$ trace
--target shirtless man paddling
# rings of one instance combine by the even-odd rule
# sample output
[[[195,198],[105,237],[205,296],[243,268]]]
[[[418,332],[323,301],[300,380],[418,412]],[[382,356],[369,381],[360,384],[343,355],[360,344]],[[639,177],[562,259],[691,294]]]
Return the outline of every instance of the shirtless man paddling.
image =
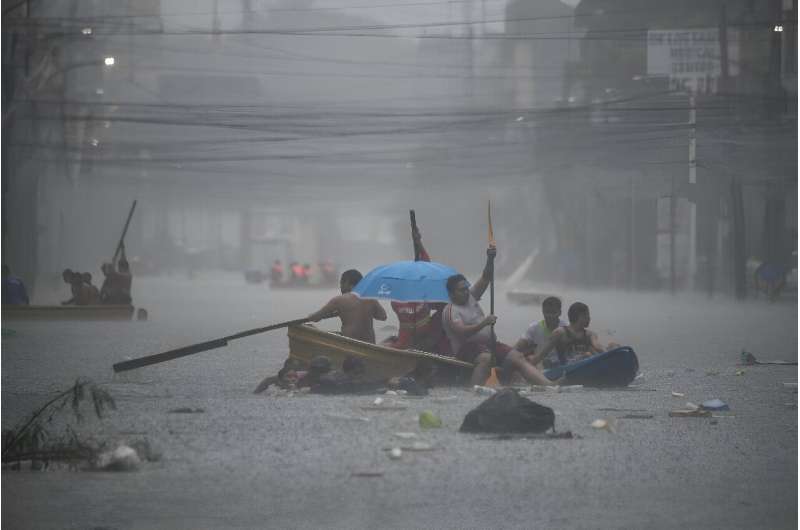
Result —
[[[340,281],[340,289],[342,294],[333,298],[319,310],[309,315],[309,319],[316,322],[336,312],[342,321],[341,332],[344,336],[371,343],[375,343],[375,334],[372,320],[387,321],[387,315],[380,303],[375,300],[364,300],[351,292],[362,278],[361,273],[353,268],[342,273]]]

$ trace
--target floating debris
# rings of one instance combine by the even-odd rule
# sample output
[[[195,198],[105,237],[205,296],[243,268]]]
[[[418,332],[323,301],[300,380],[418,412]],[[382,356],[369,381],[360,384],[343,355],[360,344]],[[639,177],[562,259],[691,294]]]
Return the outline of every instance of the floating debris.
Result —
[[[402,450],[398,447],[393,447],[389,452],[389,457],[392,459],[396,460],[401,458],[402,456]]]
[[[622,416],[621,419],[651,419],[655,416],[652,414],[629,414]]]
[[[706,410],[698,409],[679,409],[677,410],[673,410],[669,412],[669,417],[711,417],[711,412]]]
[[[712,399],[702,403],[701,407],[706,410],[721,411],[725,411],[730,410],[729,405],[718,399]]]
[[[407,440],[407,439],[411,439],[418,438],[418,434],[411,432],[397,432],[393,435],[399,438]]]
[[[139,468],[141,461],[137,452],[129,446],[122,444],[112,451],[103,452],[98,457],[96,463],[97,468],[108,471],[133,471]]]
[[[384,448],[384,451],[388,451],[391,452],[396,450],[401,451],[400,455],[402,455],[402,451],[413,452],[424,452],[433,451],[437,449],[437,448],[430,444],[423,442],[415,442],[409,446],[396,447],[392,448]]]
[[[613,422],[605,419],[596,419],[591,423],[591,427],[600,430],[605,430],[609,432],[615,432]]]
[[[673,391],[671,394],[674,397],[685,397],[685,394],[683,393]]]
[[[441,428],[443,424],[441,419],[431,411],[424,411],[419,415],[419,419],[418,419],[420,427],[425,428]]]
[[[203,413],[206,411],[202,408],[181,407],[169,410],[168,413],[183,414],[190,414]]]

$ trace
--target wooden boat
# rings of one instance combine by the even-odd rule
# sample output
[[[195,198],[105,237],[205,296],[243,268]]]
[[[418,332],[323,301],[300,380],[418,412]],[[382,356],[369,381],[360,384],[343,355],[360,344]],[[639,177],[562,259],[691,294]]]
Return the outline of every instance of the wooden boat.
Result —
[[[311,325],[305,324],[288,327],[290,356],[307,364],[314,356],[323,355],[329,358],[334,368],[339,368],[346,357],[353,356],[363,359],[366,369],[366,379],[381,380],[405,375],[414,370],[418,362],[427,361],[456,368],[472,369],[474,365],[453,358],[417,350],[401,350],[345,337],[340,334],[321,330]]]
[[[512,302],[519,305],[541,305],[545,298],[554,295],[529,291],[512,290],[506,292],[507,299]]]
[[[566,373],[566,385],[582,385],[588,387],[623,387],[629,385],[637,375],[639,366],[637,357],[633,349],[629,347],[622,347],[592,356],[564,366],[545,370],[544,375],[552,380],[556,380]]]
[[[2,319],[7,320],[131,320],[134,313],[134,305],[94,305],[80,306],[70,305],[66,306],[60,305],[2,305]]]

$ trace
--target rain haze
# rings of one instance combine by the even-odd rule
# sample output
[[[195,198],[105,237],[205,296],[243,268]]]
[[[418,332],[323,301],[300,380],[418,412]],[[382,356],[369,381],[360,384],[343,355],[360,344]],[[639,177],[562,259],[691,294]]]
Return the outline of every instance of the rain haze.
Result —
[[[571,0],[113,0],[2,0],[2,130],[2,427],[3,431],[2,522],[10,528],[642,528],[797,528],[797,4],[795,0]],[[463,273],[473,287],[491,281],[479,305],[497,316],[491,348],[503,383],[554,412],[556,437],[459,433],[462,420],[490,394],[464,378],[433,384],[424,396],[371,394],[321,395],[279,380],[264,392],[252,391],[290,357],[309,361],[312,347],[286,336],[308,324],[232,339],[166,362],[115,372],[118,363],[308,316],[339,294],[339,274],[415,259],[410,210],[430,259]],[[630,345],[638,362],[626,384],[605,388],[561,382],[548,390],[514,378],[493,351],[502,343],[514,346],[543,318],[542,301],[549,295],[561,299],[563,321],[574,301],[586,303],[601,350]],[[389,295],[377,296],[389,319],[373,323],[378,344],[404,335]],[[130,266],[131,287],[117,290],[102,264],[120,265]],[[362,357],[371,375],[376,353],[352,343],[341,351]],[[64,269],[90,274],[97,300],[81,278],[68,285]],[[425,429],[418,420],[426,410],[442,420],[441,428]],[[711,399],[723,400],[727,410],[694,409]],[[312,324],[320,330],[340,331],[336,318]],[[490,239],[497,245],[493,267],[485,267]],[[327,332],[326,347],[350,340]],[[324,351],[338,370],[342,359]]]

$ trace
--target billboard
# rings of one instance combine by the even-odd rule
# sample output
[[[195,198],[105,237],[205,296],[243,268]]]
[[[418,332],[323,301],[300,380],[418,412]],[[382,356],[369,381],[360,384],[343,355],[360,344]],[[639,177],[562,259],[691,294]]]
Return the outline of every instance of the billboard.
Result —
[[[647,71],[649,75],[668,76],[671,90],[684,90],[700,93],[713,93],[717,92],[718,82],[722,71],[718,28],[704,28],[688,30],[649,30],[647,36]],[[733,76],[738,75],[739,53],[739,35],[736,29],[727,29],[728,47],[728,75]]]

